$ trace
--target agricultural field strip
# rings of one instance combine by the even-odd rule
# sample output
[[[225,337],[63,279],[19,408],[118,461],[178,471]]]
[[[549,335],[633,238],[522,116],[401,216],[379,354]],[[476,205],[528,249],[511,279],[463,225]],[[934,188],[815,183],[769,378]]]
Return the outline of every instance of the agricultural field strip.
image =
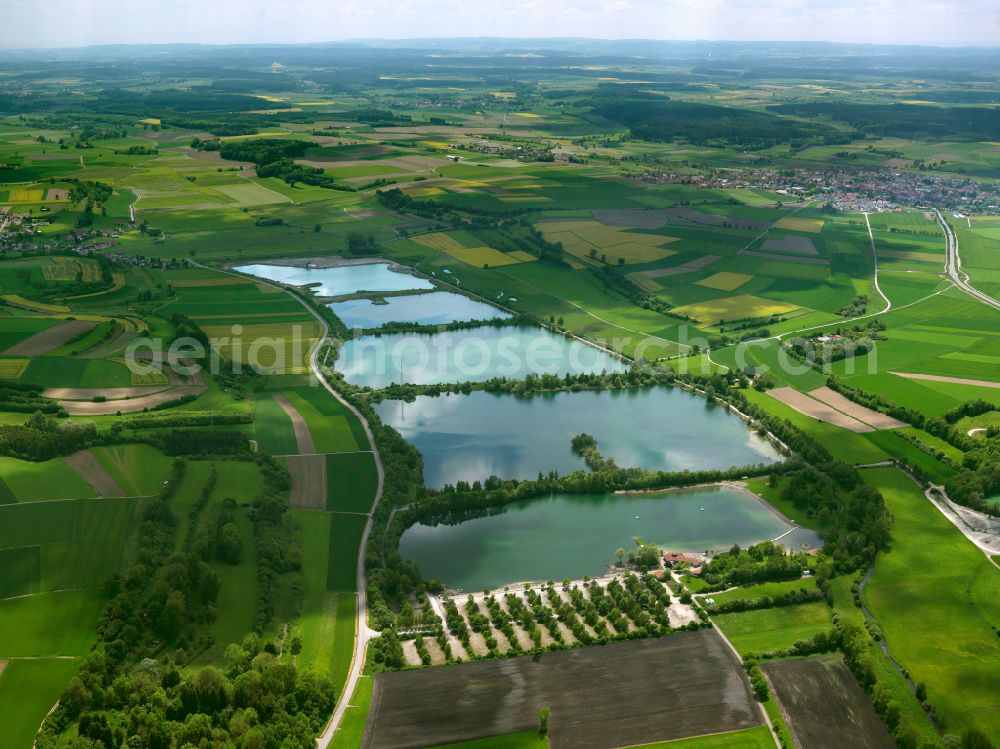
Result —
[[[325,455],[308,454],[310,455],[291,455],[282,457],[291,476],[291,488],[289,498],[290,506],[297,509],[320,510],[325,510],[327,503],[327,467]]]
[[[2,355],[9,356],[38,356],[58,348],[74,337],[82,334],[96,327],[97,323],[93,321],[83,320],[70,320],[40,332],[7,349]]]
[[[189,395],[194,396],[200,395],[208,389],[206,385],[195,385],[177,386],[149,395],[121,400],[110,400],[101,402],[72,400],[58,401],[64,410],[72,416],[87,416],[110,415],[139,412]]]
[[[691,350],[694,346],[662,337],[651,333],[630,328],[610,321],[600,317],[576,302],[563,298],[542,289],[529,282],[506,273],[501,270],[496,271],[516,281],[536,290],[540,294],[551,297],[574,307],[601,323],[632,333],[645,336]],[[585,340],[574,335],[568,334],[573,338],[591,346],[601,349],[592,342]],[[614,352],[608,352],[613,354],[617,356]]]
[[[48,388],[42,392],[43,397],[59,400],[72,401],[88,401],[98,397],[108,400],[121,400],[156,394],[174,387],[168,383],[163,385],[140,386],[113,388]]]
[[[855,403],[828,387],[824,386],[808,392],[809,396],[826,404],[851,417],[876,429],[900,429],[910,426],[906,423]]]
[[[298,455],[312,455],[316,454],[314,443],[306,420],[282,393],[273,393],[272,398],[285,412],[291,420],[298,448]]]
[[[97,460],[93,453],[88,450],[84,450],[62,458],[67,465],[102,496],[107,497],[124,497],[126,493]]]
[[[824,402],[815,399],[791,387],[778,387],[767,391],[768,395],[804,415],[857,433],[874,431],[873,427],[853,417],[843,413]]]
[[[990,388],[1000,388],[1000,381],[990,381],[938,375],[915,373],[909,373],[890,371],[889,374],[909,379],[948,383]]]
[[[385,475],[384,468],[371,427],[363,415],[331,386],[323,374],[318,359],[319,351],[330,334],[329,326],[323,317],[298,295],[286,287],[262,280],[260,284],[286,293],[302,305],[321,326],[321,334],[309,354],[309,366],[316,378],[330,394],[356,417],[362,426],[374,457],[378,476],[377,486],[370,513],[362,532],[356,566],[357,604],[356,608],[355,641],[348,679],[342,689],[333,714],[317,741],[317,749],[328,749],[342,721],[362,674],[366,657],[368,644],[373,635],[368,626],[367,600],[366,589],[367,582],[364,567],[364,556],[373,523],[373,514],[383,494]],[[197,267],[242,278],[240,274],[233,271],[212,269],[197,262],[192,262]]]
[[[763,665],[763,670],[772,687],[782,714],[798,745],[812,749],[839,749],[845,746],[856,746],[868,749],[893,749],[896,745],[882,721],[876,713],[869,699],[839,655],[769,662]]]
[[[366,749],[407,749],[533,729],[537,724],[536,711],[542,706],[552,707],[549,740],[554,748],[577,746],[606,747],[628,746],[761,725],[739,662],[714,630],[675,633],[662,638],[610,644],[601,648],[580,648],[544,654],[538,659],[523,657],[376,675],[369,725],[362,746]],[[636,681],[647,686],[638,692],[631,687]]]

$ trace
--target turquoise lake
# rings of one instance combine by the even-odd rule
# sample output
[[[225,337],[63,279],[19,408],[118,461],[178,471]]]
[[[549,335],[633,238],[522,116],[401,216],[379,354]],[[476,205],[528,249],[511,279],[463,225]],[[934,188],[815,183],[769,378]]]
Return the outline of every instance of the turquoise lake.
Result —
[[[471,592],[497,588],[516,582],[573,579],[604,574],[617,548],[633,549],[635,536],[670,550],[691,552],[722,551],[737,543],[744,547],[789,533],[780,541],[793,550],[822,544],[815,532],[788,524],[760,501],[738,488],[723,486],[638,495],[558,495],[527,500],[502,507],[497,514],[471,518],[454,525],[414,525],[403,534],[400,545],[401,556],[416,563],[425,579],[440,579],[447,587]]]

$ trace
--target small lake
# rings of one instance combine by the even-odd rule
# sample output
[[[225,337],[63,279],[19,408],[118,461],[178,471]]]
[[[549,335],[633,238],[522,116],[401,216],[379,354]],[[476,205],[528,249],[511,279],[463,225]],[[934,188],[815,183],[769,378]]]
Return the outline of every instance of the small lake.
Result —
[[[379,262],[338,266],[329,268],[317,268],[263,264],[254,264],[234,267],[234,270],[268,280],[295,286],[316,284],[315,293],[320,296],[338,296],[364,291],[383,292],[428,289],[436,288],[430,281],[402,272],[391,270],[389,263]]]
[[[722,486],[639,495],[556,495],[528,500],[505,506],[497,514],[469,519],[455,525],[413,525],[401,537],[400,554],[416,563],[425,579],[439,578],[447,587],[471,591],[494,589],[516,582],[573,579],[604,574],[617,548],[634,549],[634,536],[671,550],[694,552],[727,550],[735,543],[744,546],[777,538],[794,527],[783,520],[762,502],[738,488]],[[803,543],[816,547],[822,543],[813,531],[798,527],[780,541],[798,551]]]
[[[350,340],[345,344],[335,365],[349,383],[379,389],[394,383],[431,384],[483,381],[498,377],[521,379],[530,373],[559,375],[624,371],[628,368],[625,362],[592,346],[538,327],[484,327],[428,334],[396,334],[362,337]]]
[[[781,457],[767,441],[749,430],[743,421],[725,409],[679,388],[656,387],[643,389],[549,393],[525,397],[484,392],[417,397],[413,403],[388,399],[373,406],[383,422],[393,427],[423,454],[425,484],[437,488],[463,480],[471,482],[495,475],[507,479],[529,479],[554,469],[563,475],[586,467],[582,458],[571,450],[571,437],[584,432],[594,436],[604,457],[614,458],[619,466],[671,471],[707,469],[775,462]]]
[[[390,322],[403,322],[430,325],[438,325],[461,321],[501,319],[509,318],[510,314],[494,306],[454,292],[440,291],[429,293],[386,297],[385,303],[377,304],[369,299],[357,299],[332,303],[327,306],[349,329],[360,328],[376,328]]]

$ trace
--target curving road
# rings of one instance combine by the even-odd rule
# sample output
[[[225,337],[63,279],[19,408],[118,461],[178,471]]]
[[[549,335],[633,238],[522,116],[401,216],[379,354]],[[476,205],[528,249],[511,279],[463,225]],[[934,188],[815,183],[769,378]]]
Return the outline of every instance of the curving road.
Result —
[[[874,267],[874,286],[876,290],[885,302],[886,307],[877,314],[884,314],[892,309],[892,303],[880,288],[878,274],[879,270],[878,263],[877,251],[868,213],[864,213],[867,230],[869,235]]]
[[[317,748],[327,749],[339,727],[364,668],[368,643],[375,635],[368,626],[367,613],[366,582],[364,563],[368,539],[373,526],[374,510],[382,498],[384,483],[384,468],[374,436],[366,419],[358,410],[330,385],[322,373],[318,360],[319,351],[329,335],[329,325],[312,307],[296,294],[292,293],[322,325],[323,333],[310,355],[310,368],[324,388],[355,415],[361,423],[371,447],[377,468],[378,478],[376,494],[364,528],[359,549],[356,572],[357,600],[357,612],[354,649],[348,678],[344,685],[332,716],[323,732],[317,739]]]
[[[969,282],[969,275],[961,270],[961,259],[959,254],[957,238],[951,226],[944,218],[939,210],[935,208],[936,217],[945,234],[947,254],[945,268],[948,275],[956,286],[975,299],[995,309],[1000,310],[1000,301],[972,287]]]
[[[331,386],[323,374],[318,359],[319,352],[329,336],[329,326],[325,319],[295,291],[283,285],[254,277],[255,282],[285,291],[303,306],[322,326],[322,334],[310,353],[309,362],[310,368],[320,384],[335,398],[358,418],[369,441],[377,469],[378,479],[375,497],[362,535],[356,569],[357,601],[354,649],[348,678],[342,689],[334,711],[322,734],[317,739],[317,749],[328,749],[339,727],[364,668],[368,644],[377,634],[368,627],[367,612],[366,582],[364,561],[367,544],[373,525],[374,512],[383,495],[385,473],[379,450],[372,431],[365,417],[356,408]],[[240,277],[246,277],[238,272],[205,266],[193,260],[188,261],[193,265]]]

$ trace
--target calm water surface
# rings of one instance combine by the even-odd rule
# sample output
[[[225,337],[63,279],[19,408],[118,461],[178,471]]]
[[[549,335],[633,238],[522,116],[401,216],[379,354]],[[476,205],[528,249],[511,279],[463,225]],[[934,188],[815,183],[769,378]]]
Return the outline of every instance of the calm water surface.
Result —
[[[381,389],[393,383],[431,384],[484,381],[499,376],[521,379],[530,373],[539,374],[548,373],[557,375],[625,371],[628,367],[623,361],[589,345],[538,327],[511,326],[498,328],[488,326],[463,330],[426,334],[396,334],[360,337],[345,343],[335,366],[351,384]]]
[[[509,318],[510,314],[489,304],[453,292],[442,291],[425,294],[387,297],[384,304],[376,304],[367,298],[332,303],[327,306],[350,328],[376,328],[390,322],[405,322],[432,325],[444,324],[461,321]]]
[[[632,390],[568,392],[521,397],[476,391],[466,395],[420,396],[412,403],[388,399],[374,406],[381,420],[395,428],[423,454],[425,483],[436,488],[461,480],[474,481],[494,475],[509,479],[528,479],[553,469],[562,474],[586,468],[583,459],[571,451],[571,437],[583,432],[596,436],[602,455],[616,459],[619,466],[671,471],[707,469],[775,462],[781,457],[768,442],[749,430],[743,421],[726,410],[678,388],[658,387]]]
[[[736,543],[744,546],[777,538],[793,528],[753,496],[733,487],[713,487],[640,495],[557,495],[510,504],[498,514],[470,519],[455,525],[414,525],[401,536],[400,554],[418,565],[424,578],[438,578],[448,587],[471,591],[493,589],[519,581],[576,579],[602,574],[613,560],[616,548],[633,549],[635,536],[669,549],[694,552],[726,550]],[[816,546],[821,543],[816,533],[799,527],[780,540],[797,551],[804,544]]]
[[[368,263],[326,268],[313,268],[264,264],[254,264],[234,267],[235,270],[269,280],[296,286],[316,284],[316,294],[322,296],[335,296],[355,293],[361,291],[398,291],[435,288],[430,281],[409,274],[391,270],[388,263]]]

